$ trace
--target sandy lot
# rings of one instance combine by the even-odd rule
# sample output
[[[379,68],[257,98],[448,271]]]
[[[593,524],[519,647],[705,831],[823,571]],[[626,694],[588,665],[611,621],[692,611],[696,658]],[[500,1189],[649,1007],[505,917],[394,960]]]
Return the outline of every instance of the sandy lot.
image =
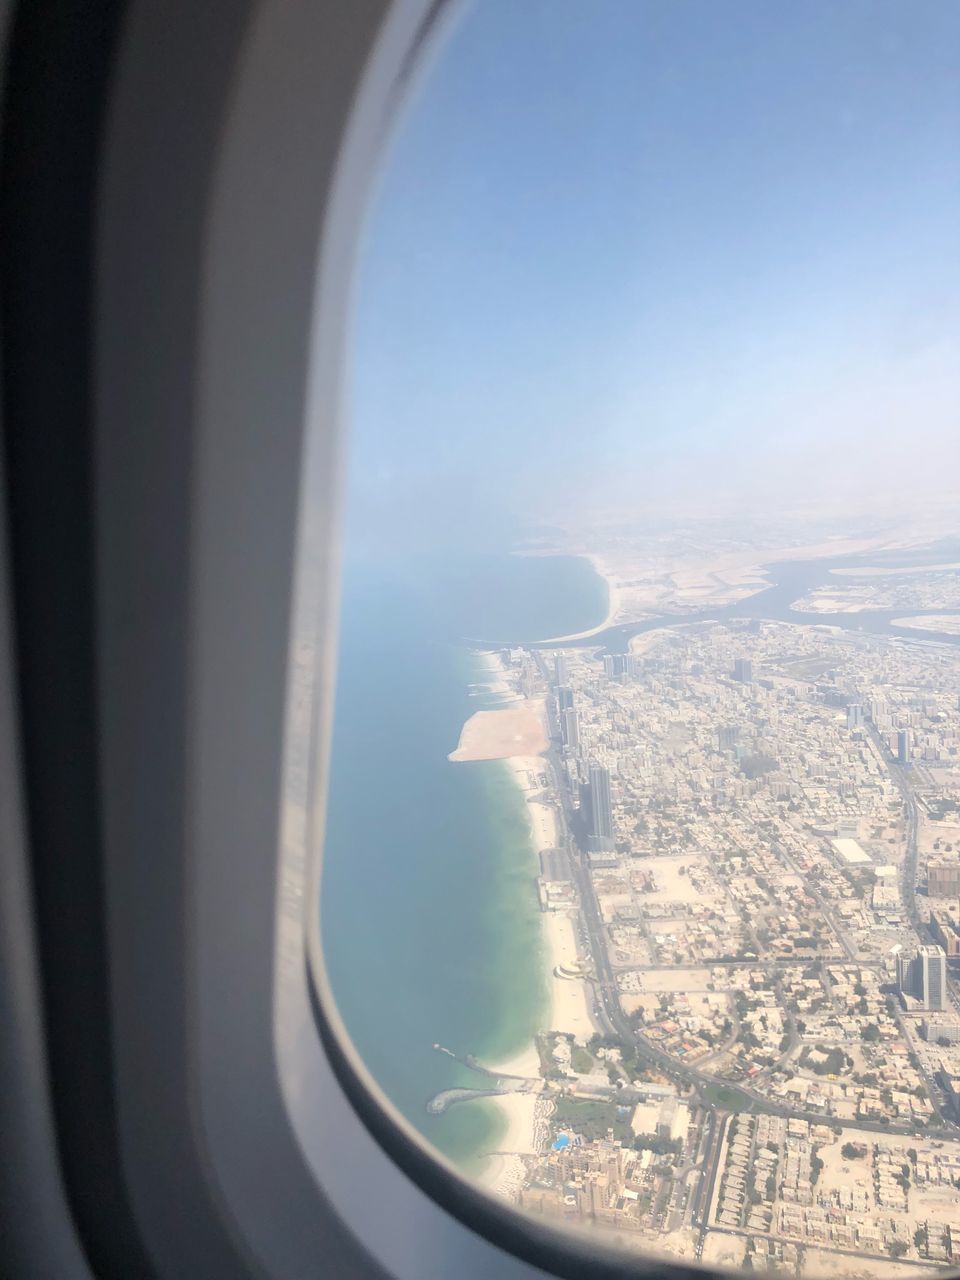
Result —
[[[702,1255],[702,1264],[733,1268],[741,1266],[745,1257],[746,1242],[744,1238],[727,1235],[708,1230]]]
[[[907,1150],[912,1146],[927,1149],[923,1141],[900,1135],[883,1135],[845,1127],[842,1135],[833,1142],[820,1144],[818,1153],[824,1164],[818,1185],[825,1194],[836,1188],[844,1188],[854,1181],[872,1187],[872,1148],[876,1147],[890,1152],[900,1160],[907,1162]],[[909,1235],[915,1222],[921,1220],[943,1223],[955,1222],[957,1215],[957,1190],[950,1186],[919,1186],[912,1182],[909,1192],[908,1210],[904,1212],[876,1207],[870,1211],[896,1220],[903,1225],[904,1235]],[[842,1147],[847,1141],[867,1146],[867,1157],[862,1160],[846,1160],[842,1155]],[[954,1148],[958,1144],[946,1142],[944,1146]]]
[[[518,706],[478,712],[469,718],[463,727],[457,749],[449,754],[448,759],[457,762],[511,758],[518,756],[536,756],[547,750],[548,745],[543,726],[544,707],[542,701],[526,701]]]
[[[704,857],[689,856],[644,858],[637,870],[652,873],[658,886],[655,892],[637,892],[636,899],[639,907],[665,902],[693,903],[700,900],[700,896],[691,883],[689,872],[692,866],[705,866],[707,861]]]
[[[647,993],[668,992],[704,992],[713,980],[709,968],[647,972],[643,974],[644,986]]]
[[[946,844],[952,844],[954,853],[960,849],[960,826],[953,824],[922,819],[918,835],[918,848],[920,852],[930,854],[936,857],[942,855],[949,859],[952,853],[946,850]],[[941,844],[940,850],[934,850],[933,844],[939,840]]]
[[[867,1259],[805,1247],[802,1271],[803,1280],[874,1280],[878,1277],[904,1277],[909,1274],[926,1276],[934,1273],[930,1267],[919,1268],[915,1262],[898,1263],[892,1259],[877,1258]]]

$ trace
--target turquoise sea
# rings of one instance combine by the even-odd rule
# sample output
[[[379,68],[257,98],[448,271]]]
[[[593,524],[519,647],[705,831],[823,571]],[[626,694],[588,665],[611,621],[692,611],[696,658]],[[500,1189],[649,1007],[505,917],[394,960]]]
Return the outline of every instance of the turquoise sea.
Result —
[[[535,640],[595,627],[607,612],[607,588],[586,560],[573,557],[460,556],[454,561],[422,556],[394,563],[350,561],[345,571],[331,781],[321,900],[322,936],[333,989],[348,1030],[368,1065],[394,1103],[437,1148],[469,1169],[496,1147],[501,1131],[496,1108],[481,1101],[455,1106],[439,1118],[427,1115],[425,1104],[438,1090],[459,1084],[483,1087],[483,1079],[431,1048],[435,1042],[490,1062],[519,1050],[540,1025],[545,1000],[535,864],[523,801],[506,767],[496,761],[453,765],[447,760],[466,718],[494,701],[470,696],[469,685],[482,677],[464,638],[514,636]]]

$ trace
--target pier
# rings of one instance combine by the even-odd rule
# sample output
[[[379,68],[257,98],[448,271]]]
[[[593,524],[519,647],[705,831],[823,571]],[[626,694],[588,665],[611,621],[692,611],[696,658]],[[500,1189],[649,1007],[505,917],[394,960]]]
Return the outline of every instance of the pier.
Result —
[[[468,1069],[497,1080],[505,1080],[530,1081],[532,1077],[499,1072],[481,1064],[474,1055],[468,1054],[461,1056],[438,1043],[434,1043],[433,1048],[437,1051],[445,1054]]]
[[[463,1066],[490,1079],[492,1086],[484,1088],[454,1087],[440,1091],[425,1106],[430,1115],[441,1115],[451,1106],[457,1103],[479,1098],[501,1096],[514,1093],[541,1092],[543,1084],[540,1078],[501,1073],[484,1066],[471,1054],[461,1056],[438,1043],[434,1043],[433,1049],[445,1054]],[[494,1085],[495,1081],[505,1082],[501,1088]]]

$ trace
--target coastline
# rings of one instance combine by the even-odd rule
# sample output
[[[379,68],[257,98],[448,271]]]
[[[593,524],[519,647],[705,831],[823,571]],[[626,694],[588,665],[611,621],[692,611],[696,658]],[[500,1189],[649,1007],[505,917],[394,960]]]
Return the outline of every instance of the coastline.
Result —
[[[568,641],[588,638],[603,631],[619,622],[631,620],[618,617],[622,606],[622,592],[609,566],[595,553],[585,552],[566,552],[570,557],[586,560],[591,566],[598,577],[605,583],[608,595],[607,612],[603,620],[595,626],[578,632],[545,638],[540,644],[561,644]],[[537,555],[542,554],[535,552],[514,552],[521,555]],[[544,555],[555,555],[560,553],[547,551]]]
[[[556,975],[557,966],[573,964],[577,957],[576,933],[571,915],[565,912],[541,911],[541,962],[546,996],[542,1025],[534,1029],[533,1036],[545,1031],[559,1031],[572,1034],[584,1042],[596,1029],[590,1014],[586,983]],[[536,1092],[508,1094],[489,1099],[487,1104],[496,1108],[506,1125],[497,1152],[489,1154],[477,1180],[488,1189],[513,1199],[525,1173],[522,1157],[540,1152],[548,1135],[547,1121],[555,1103],[542,1088]],[[501,758],[524,799],[529,826],[529,850],[534,860],[542,851],[556,846],[558,825],[554,802],[546,799],[532,799],[547,792],[544,778],[546,763],[542,755],[520,755]],[[508,1058],[483,1064],[501,1073],[540,1080],[540,1060],[534,1037]],[[495,653],[478,654],[498,691],[506,686],[504,667]],[[527,702],[519,694],[516,701]]]

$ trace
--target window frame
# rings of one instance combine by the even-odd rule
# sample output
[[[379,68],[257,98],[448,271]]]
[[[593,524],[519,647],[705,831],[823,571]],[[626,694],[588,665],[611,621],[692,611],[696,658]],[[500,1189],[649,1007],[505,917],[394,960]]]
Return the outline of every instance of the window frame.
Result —
[[[92,618],[82,637],[92,654],[75,678],[95,710],[83,741],[95,765],[88,782],[99,836],[82,868],[102,895],[86,923],[104,952],[102,1057],[109,1071],[109,1100],[85,1122],[111,1125],[111,1173],[122,1185],[131,1236],[156,1276],[322,1275],[403,1280],[532,1280],[536,1275],[700,1277],[710,1272],[617,1247],[613,1237],[549,1226],[480,1191],[431,1150],[391,1106],[350,1045],[326,981],[319,930],[319,860],[307,857],[322,828],[335,659],[338,495],[343,443],[342,376],[356,242],[377,161],[406,84],[453,8],[439,0],[238,0],[235,5],[134,2],[100,7],[111,72],[88,96],[105,95],[106,122],[88,121],[89,183],[64,196],[64,216],[77,215],[94,192],[82,307],[69,313],[53,290],[44,304],[73,330],[88,434],[63,491],[81,500],[63,534],[88,548]],[[62,1184],[43,1193],[77,1232],[94,1275],[130,1275],[109,1211],[84,1195],[82,1163],[66,1161],[63,1127],[50,1139]],[[305,737],[290,739],[289,701],[306,691],[290,680],[298,628],[316,624],[323,644]],[[74,626],[51,568],[35,585],[68,643]],[[66,976],[55,931],[32,939],[53,982]],[[37,777],[26,762],[25,788],[35,808],[56,803],[58,779]],[[46,1081],[25,1069],[27,1048],[10,1079],[23,1099],[47,1098]],[[16,377],[62,381],[65,374],[34,347]],[[24,860],[52,867],[65,849],[44,845],[28,822]],[[305,764],[317,786],[287,810],[292,763]],[[15,1017],[45,1020],[47,1057],[55,1020],[37,990]],[[42,499],[38,481],[15,470],[7,484],[21,502]],[[28,520],[12,538],[15,566],[43,531]],[[62,1110],[84,1105],[53,1072],[48,1090]],[[38,1260],[51,1257],[38,1215],[24,1235]],[[84,5],[57,11],[66,35],[90,18]],[[23,717],[23,655],[5,690]],[[31,605],[17,586],[3,602],[17,624]],[[19,51],[42,69],[45,33]],[[56,669],[56,647],[37,658],[36,680]],[[56,95],[60,83],[38,74],[34,92]]]

